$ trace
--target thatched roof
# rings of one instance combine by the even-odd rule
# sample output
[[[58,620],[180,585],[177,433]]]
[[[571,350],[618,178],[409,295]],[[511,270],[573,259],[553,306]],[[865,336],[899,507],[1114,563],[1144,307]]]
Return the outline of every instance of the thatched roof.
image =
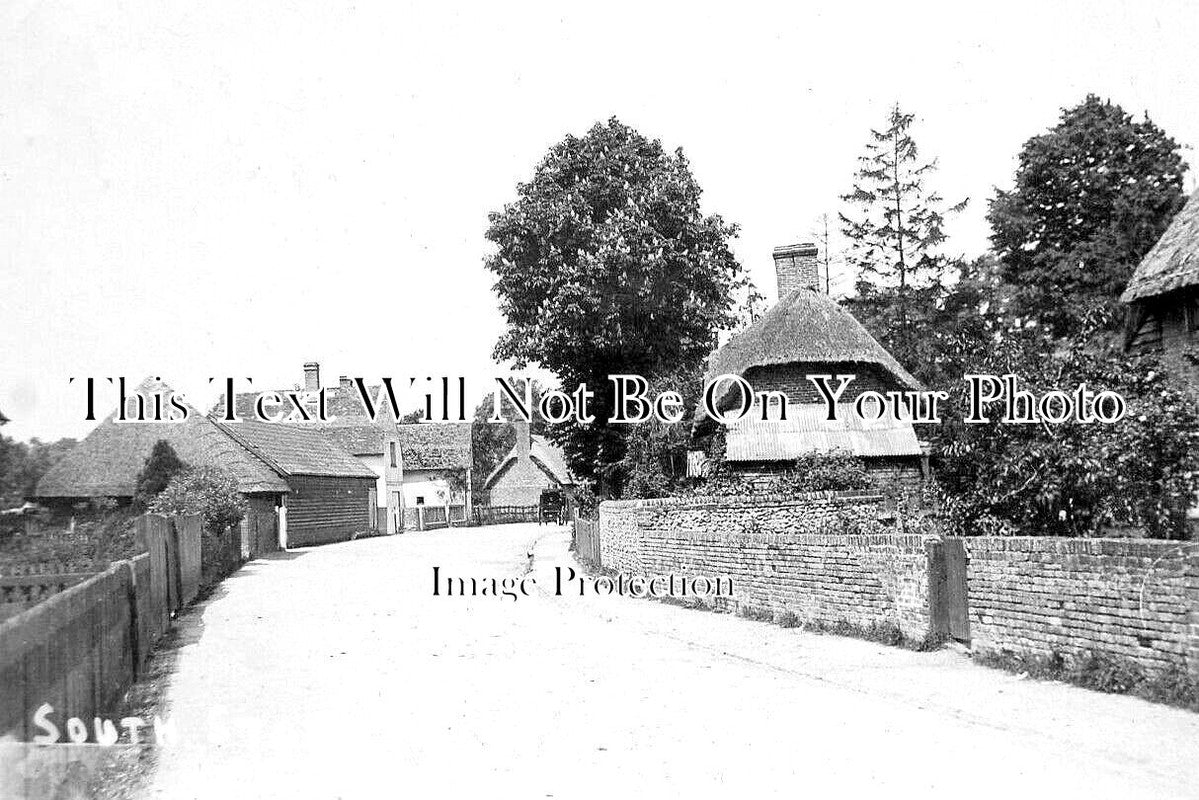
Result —
[[[192,466],[218,466],[233,474],[242,493],[285,493],[289,487],[275,470],[222,431],[214,422],[189,405],[190,416],[186,421],[169,423],[115,422],[116,410],[57,462],[40,480],[35,491],[35,497],[44,499],[59,498],[128,497],[134,494],[137,478],[156,441],[168,441],[182,461]],[[170,388],[160,383],[148,384],[143,382],[141,389],[150,388],[160,391]]]
[[[1137,267],[1120,299],[1124,304],[1176,290],[1199,285],[1199,189],[1190,198],[1155,245],[1145,256]]]
[[[315,427],[307,423],[277,423],[245,420],[237,423],[217,423],[221,429],[240,442],[256,455],[286,475],[369,478],[374,480],[377,476],[374,472]]]
[[[576,482],[567,465],[563,451],[541,435],[531,435],[529,457],[532,462],[553,481],[562,486],[570,486]],[[505,457],[493,470],[484,483],[484,488],[490,488],[494,481],[519,458],[519,446],[514,446]]]
[[[849,312],[824,293],[807,289],[797,289],[789,293],[759,319],[716,351],[710,358],[705,381],[709,381],[722,374],[744,375],[750,368],[797,363],[819,368],[823,364],[861,364],[879,366],[905,388],[920,389],[920,383],[893,358]]]
[[[398,427],[404,470],[469,469],[472,464],[471,423],[424,423],[401,424]]]

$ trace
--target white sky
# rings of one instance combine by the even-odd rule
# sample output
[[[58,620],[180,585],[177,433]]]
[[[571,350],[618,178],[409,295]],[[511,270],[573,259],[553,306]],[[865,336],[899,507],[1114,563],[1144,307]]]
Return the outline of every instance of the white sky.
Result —
[[[974,255],[986,248],[985,205],[995,185],[1009,185],[1020,145],[1091,90],[1138,114],[1145,110],[1186,146],[1199,142],[1199,4],[1179,2],[1003,2],[978,11],[972,3],[671,4],[607,2],[572,11],[563,4],[176,2],[102,4],[7,2],[0,10],[0,409],[15,420],[2,431],[18,438],[85,434],[83,392],[66,384],[69,376],[160,375],[204,406],[207,376],[250,376],[262,387],[299,382],[302,361],[320,360],[327,381],[342,373],[376,376],[467,375],[479,394],[496,371],[489,354],[502,325],[482,262],[487,213],[508,201],[550,144],[612,115],[689,154],[708,208],[743,226],[735,251],[773,302],[772,246],[809,239],[815,217],[836,211],[872,125],[879,128],[894,100],[920,116],[915,133],[925,154],[940,157],[938,184],[946,198],[971,197],[971,209],[950,227],[952,250]]]

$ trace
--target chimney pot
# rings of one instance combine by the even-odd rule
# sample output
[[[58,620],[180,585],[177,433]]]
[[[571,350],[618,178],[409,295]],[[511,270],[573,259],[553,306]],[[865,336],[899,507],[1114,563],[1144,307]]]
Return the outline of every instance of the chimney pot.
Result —
[[[776,270],[778,294],[779,301],[794,289],[802,288],[821,292],[817,257],[818,249],[814,243],[800,243],[777,247],[772,251]]]
[[[307,362],[303,365],[304,375],[304,390],[308,392],[315,392],[320,390],[319,366],[319,362]]]

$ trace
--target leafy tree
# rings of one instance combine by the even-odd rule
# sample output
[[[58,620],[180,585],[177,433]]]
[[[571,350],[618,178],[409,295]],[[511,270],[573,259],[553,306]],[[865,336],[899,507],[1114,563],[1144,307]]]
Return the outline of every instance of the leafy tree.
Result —
[[[572,135],[552,147],[529,181],[518,186],[517,199],[491,215],[487,238],[497,247],[485,265],[497,278],[494,286],[508,327],[495,348],[496,359],[512,361],[518,368],[534,363],[551,370],[568,389],[584,382],[594,393],[595,424],[556,426],[552,434],[563,447],[576,475],[605,480],[609,492],[620,491],[613,470],[623,457],[628,426],[608,426],[613,406],[609,374],[634,373],[650,377],[673,368],[701,363],[715,346],[717,333],[736,324],[733,296],[745,278],[728,245],[737,228],[700,210],[701,191],[681,150],[667,154],[658,140],[650,140],[614,118],[578,138]]]
[[[1097,306],[1113,308],[1136,265],[1159,238],[1183,202],[1183,174],[1185,170],[1178,144],[1148,118],[1136,122],[1119,106],[1090,94],[1080,105],[1064,110],[1058,126],[1027,141],[1021,151],[1013,190],[997,192],[989,207],[993,246],[1002,264],[1004,278],[1019,288],[1019,300],[1025,315],[1048,325],[1057,337],[1077,331],[1086,311]]]
[[[170,443],[165,440],[157,440],[136,479],[135,500],[138,505],[145,506],[168,485],[173,477],[187,468],[186,464],[179,458]]]
[[[686,475],[687,453],[690,443],[695,410],[698,406],[703,386],[703,369],[697,366],[671,371],[650,381],[649,395],[656,396],[660,391],[675,390],[681,395],[685,412],[681,422],[669,423],[655,419],[636,425],[629,432],[625,454],[619,465],[619,476],[626,496],[637,498],[652,498],[663,497],[686,491],[691,482]]]
[[[965,200],[942,212],[943,199],[926,184],[936,168],[936,161],[922,161],[911,133],[915,115],[902,112],[897,104],[891,111],[886,129],[872,131],[851,192],[841,197],[852,209],[839,215],[847,247],[845,263],[857,273],[857,296],[850,302],[854,313],[903,364],[915,363],[916,344],[928,333],[938,304],[944,292],[949,262],[940,251],[946,237],[944,230],[945,214],[958,212],[966,206]]]
[[[52,442],[44,442],[35,437],[27,444],[0,435],[0,508],[7,508],[19,505],[35,491],[37,483],[46,472],[78,442],[72,438],[65,438]]]
[[[228,472],[217,467],[205,466],[177,473],[149,505],[149,512],[167,515],[200,515],[206,528],[211,532],[218,533],[228,527],[239,524],[246,514],[247,508],[245,501],[239,491],[236,478]]]

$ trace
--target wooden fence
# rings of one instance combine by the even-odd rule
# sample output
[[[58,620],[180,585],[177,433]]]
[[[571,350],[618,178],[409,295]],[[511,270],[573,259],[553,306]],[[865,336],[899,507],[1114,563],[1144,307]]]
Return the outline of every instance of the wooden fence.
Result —
[[[9,576],[0,577],[0,622],[22,611],[33,606],[73,585],[91,577],[96,571],[92,570],[87,572]]]
[[[533,505],[531,506],[475,506],[474,511],[475,524],[480,525],[507,524],[511,523],[532,522],[538,521],[539,515],[539,506]]]
[[[576,519],[573,524],[572,547],[578,559],[597,567],[602,565],[601,559],[599,527],[598,520]]]
[[[123,692],[140,674],[153,646],[169,627],[171,616],[197,597],[200,571],[200,518],[167,518],[148,514],[137,521],[137,536],[148,551],[131,560],[115,562],[102,572],[86,576],[60,576],[60,591],[0,623],[0,736],[8,734],[23,742],[42,731],[32,724],[34,711],[45,702],[53,706],[56,720],[74,716],[89,721],[96,716],[114,718]],[[44,575],[42,589],[52,588]]]

